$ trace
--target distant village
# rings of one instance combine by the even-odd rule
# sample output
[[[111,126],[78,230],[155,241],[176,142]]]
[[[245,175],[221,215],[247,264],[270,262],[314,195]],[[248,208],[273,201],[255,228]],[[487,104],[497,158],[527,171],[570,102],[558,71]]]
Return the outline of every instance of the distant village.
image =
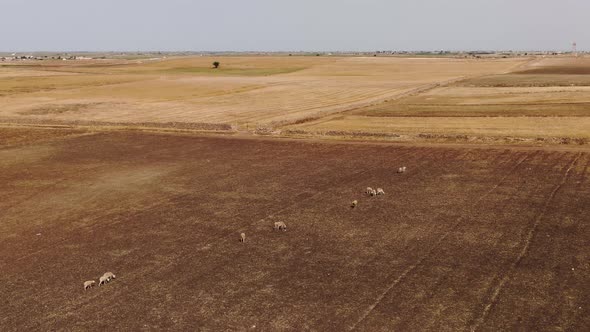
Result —
[[[364,52],[349,52],[345,51],[323,52],[310,52],[306,51],[284,52],[244,52],[222,51],[188,52],[127,52],[79,53],[74,54],[68,53],[0,53],[0,62],[35,61],[65,61],[88,60],[123,59],[144,59],[148,58],[155,59],[164,58],[167,56],[218,56],[223,55],[232,56],[302,56],[371,56],[375,57],[380,56],[420,56],[473,58],[496,57],[545,56],[576,55],[583,55],[590,52],[554,51],[448,51],[443,50],[431,51],[402,51],[380,50],[382,51]]]
[[[70,60],[90,60],[95,58],[90,57],[71,55],[57,55],[53,56],[43,55],[28,55],[12,54],[9,56],[4,56],[0,57],[0,61],[29,61],[34,60],[38,61],[45,60],[61,60],[65,61]]]

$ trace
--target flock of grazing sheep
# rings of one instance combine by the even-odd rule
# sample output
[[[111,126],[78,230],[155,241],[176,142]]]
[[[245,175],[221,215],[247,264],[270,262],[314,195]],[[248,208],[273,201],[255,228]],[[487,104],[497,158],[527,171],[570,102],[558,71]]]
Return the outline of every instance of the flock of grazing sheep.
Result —
[[[370,187],[367,187],[365,193],[372,197],[372,196],[385,195],[385,191],[381,188],[377,188],[376,190]],[[398,168],[397,173],[405,173],[407,168],[404,166]],[[358,204],[358,200],[354,200],[351,204],[351,208],[355,208]]]
[[[367,187],[365,193],[372,197],[373,196],[381,195],[385,195],[385,193],[383,189],[381,188],[377,188],[376,190],[370,187]],[[358,204],[358,200],[354,200],[351,204],[351,208],[355,208]]]
[[[287,227],[285,223],[281,221],[279,222],[275,222],[274,225],[274,230],[279,230],[286,231],[287,229]],[[245,242],[246,236],[246,234],[245,233],[241,233],[240,236],[240,242]]]
[[[372,197],[372,196],[385,195],[384,189],[380,188],[374,189],[370,187],[367,187],[365,193]],[[275,222],[274,225],[274,230],[279,230],[286,231],[287,227],[285,223],[281,221],[282,222]],[[244,243],[246,238],[246,234],[241,232],[240,237],[240,242]],[[397,173],[405,173],[406,171],[406,167],[404,166],[398,168]],[[358,204],[358,200],[354,200],[351,204],[351,208],[355,208]]]
[[[117,277],[111,272],[106,272],[99,279],[99,286],[104,285]],[[370,187],[367,187],[365,193],[372,197],[373,196],[384,195],[385,193],[383,189],[381,188],[374,189]],[[274,223],[274,230],[285,231],[288,229],[285,223],[281,221]],[[94,287],[96,283],[94,280],[84,281],[84,290]],[[240,242],[244,243],[246,238],[246,234],[242,232],[240,235]],[[397,173],[406,173],[406,166],[398,168]],[[351,208],[355,208],[358,204],[358,200],[354,200],[351,204]]]
[[[100,286],[104,285],[117,277],[111,272],[106,272],[99,278],[99,282],[98,286]],[[96,281],[94,280],[84,281],[84,290],[86,290],[93,287],[96,283]]]
[[[376,190],[370,187],[367,187],[365,193],[372,197],[373,196],[382,195],[386,194],[382,188],[377,188]],[[407,168],[404,166],[398,168],[397,173],[405,173]],[[351,204],[351,208],[355,208],[358,204],[358,200],[354,200]]]
[[[99,278],[99,282],[98,286],[102,286],[116,278],[116,276],[111,272],[106,272]],[[367,187],[365,193],[372,197],[373,196],[384,195],[385,193],[383,189],[381,188],[374,189],[370,187]],[[274,223],[274,230],[282,231],[286,231],[287,227],[285,223],[281,221]],[[84,291],[97,285],[95,280],[84,281]],[[240,242],[244,243],[246,238],[246,234],[242,232],[240,235]],[[406,166],[398,168],[397,173],[405,173]],[[352,208],[355,208],[358,204],[358,200],[354,200],[351,205]]]

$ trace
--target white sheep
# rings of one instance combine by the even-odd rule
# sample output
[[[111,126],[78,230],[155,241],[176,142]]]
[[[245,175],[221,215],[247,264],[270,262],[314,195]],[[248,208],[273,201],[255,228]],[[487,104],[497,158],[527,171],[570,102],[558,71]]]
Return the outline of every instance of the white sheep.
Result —
[[[370,195],[373,190],[371,187],[367,187],[366,192],[366,193]]]
[[[405,165],[404,167],[399,167],[397,172],[400,173],[405,173],[406,169]]]
[[[275,222],[274,225],[274,229],[277,230],[281,230],[286,231],[287,229],[287,227],[285,223],[281,221],[282,222]]]
[[[92,287],[95,287],[93,286],[97,283],[93,280],[88,280],[90,281],[85,281],[84,284],[84,290],[86,290]]]
[[[356,200],[352,201],[351,206],[351,208],[355,208],[358,204],[358,202],[359,201]]]
[[[243,242],[241,243],[245,242],[246,235],[245,233],[241,233],[240,236],[240,242]]]
[[[377,188],[376,195],[384,195],[385,193],[383,189],[381,188]]]
[[[402,167],[403,172],[406,172],[406,167],[404,167],[406,166]]]
[[[370,193],[370,196],[376,196],[377,195],[377,191],[373,189],[372,190]]]
[[[108,277],[107,277],[103,275],[99,279],[99,283],[98,285],[99,287],[106,284],[108,281]]]
[[[107,282],[110,282],[111,280],[116,278],[116,276],[111,272],[107,272],[103,274],[104,275],[102,276],[107,278]]]

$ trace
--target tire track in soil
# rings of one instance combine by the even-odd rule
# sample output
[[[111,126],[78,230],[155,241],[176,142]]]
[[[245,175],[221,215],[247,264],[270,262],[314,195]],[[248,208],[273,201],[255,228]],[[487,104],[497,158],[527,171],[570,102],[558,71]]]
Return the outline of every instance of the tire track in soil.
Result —
[[[590,168],[590,154],[584,154],[585,159],[587,160],[582,172],[578,174],[579,179],[576,183],[575,187],[575,191],[579,193],[584,188],[588,188],[583,185],[587,181]],[[582,317],[586,317],[582,311],[575,310],[572,318],[566,322],[565,326],[563,326],[563,331],[571,331],[575,330],[575,326]],[[576,325],[579,326],[581,325]]]
[[[510,162],[514,160],[515,159],[509,159],[504,161],[490,172],[490,175],[486,178],[488,179],[492,178],[491,179],[495,178],[497,173],[503,171],[505,165]],[[437,289],[433,289],[429,291],[429,298],[433,296],[437,293]],[[437,256],[438,258],[438,254],[435,254],[428,258],[435,261]],[[507,151],[505,151],[504,155],[507,155],[508,158],[510,158],[511,153]],[[402,325],[401,329],[402,331],[408,329]],[[443,279],[448,278],[446,277],[448,276],[444,275],[440,277]],[[429,328],[425,326],[424,330],[429,330]],[[417,309],[417,306],[414,306],[414,309]],[[508,200],[507,202],[504,204],[508,204]]]
[[[366,101],[362,104],[357,105],[349,104],[344,110],[337,110],[330,112],[317,112],[314,114],[310,114],[303,118],[297,118],[275,126],[277,128],[281,128],[292,125],[312,122],[316,125],[328,122],[334,119],[333,117],[348,113],[353,114],[354,112],[364,108],[381,105],[386,103],[399,102],[410,97],[420,95],[441,87],[445,87],[454,83],[467,79],[467,77],[458,77],[460,78],[448,79],[440,82],[428,83],[421,85],[406,91],[401,91],[394,95],[388,98],[386,94],[377,100],[373,101]],[[363,99],[358,102],[363,101],[367,99]],[[306,118],[309,118],[313,120],[307,120]]]
[[[559,172],[561,172],[567,169],[569,164],[564,159],[569,159],[567,154],[562,154],[562,156],[558,159],[557,160],[552,162],[552,164],[557,164],[561,165],[564,164],[565,161],[565,165],[560,168]],[[492,279],[491,284],[495,284],[499,281],[496,280],[501,280],[500,276],[497,275]],[[468,324],[470,327],[475,319],[475,318],[472,318]],[[543,160],[543,161],[548,162],[549,155],[547,155]]]
[[[494,288],[491,296],[480,315],[470,326],[469,330],[473,332],[478,330],[480,326],[484,323],[490,312],[497,300],[503,288],[508,281],[512,273],[519,265],[528,252],[537,229],[541,221],[557,193],[566,182],[569,177],[570,172],[583,153],[578,153],[570,163],[563,176],[561,181],[552,191],[544,203],[541,211],[535,219],[525,238],[523,247],[518,255],[499,282]]]
[[[526,185],[527,181],[523,181],[525,182],[519,184],[515,189],[516,190],[514,194],[511,196],[515,196],[519,195],[519,191]],[[497,205],[499,206],[498,210],[503,210],[507,207],[506,206],[510,204],[510,200],[505,200],[502,205]],[[432,330],[432,326],[437,322],[433,321],[428,324],[428,325],[424,326],[424,330]],[[566,159],[567,155],[564,155],[558,159],[553,163],[558,164],[562,164],[562,159],[565,159]],[[534,195],[535,191],[530,191],[526,193],[527,197]],[[438,255],[433,255],[432,259],[435,260]],[[546,158],[549,156],[545,156],[542,158]],[[521,194],[520,198],[524,197]],[[433,295],[437,292],[432,292]],[[567,160],[565,160],[565,161],[567,165]],[[540,168],[543,166],[537,166]],[[492,280],[492,281],[496,279],[496,277]],[[400,329],[404,331],[404,328]]]
[[[257,223],[264,222],[268,217],[294,208],[303,203],[311,200],[332,190],[329,186],[325,186],[327,189],[323,191],[319,191],[313,195],[303,200],[298,201],[278,211],[270,213],[264,218],[251,222],[247,225],[241,227],[242,229],[246,227],[251,227]],[[180,259],[190,259],[203,250],[192,250],[189,255],[182,254],[178,254],[176,258],[169,260],[167,264],[151,270],[142,271],[141,278],[148,274],[156,273],[177,264]],[[214,244],[221,244],[228,241],[228,231],[221,231],[216,234],[213,234],[214,238],[206,243],[202,247],[212,248]],[[410,155],[415,156],[417,160],[423,159],[426,157],[435,153],[437,149],[423,149],[429,151],[427,156],[419,156],[414,153],[414,149],[405,147],[396,150],[406,150],[402,156],[396,156],[393,162]],[[92,301],[99,294],[97,293],[90,297],[84,298],[86,300],[77,303],[73,303],[66,308],[68,313],[79,307]],[[372,168],[365,168],[361,171],[342,177],[355,179],[360,175],[371,171],[379,165]],[[96,223],[86,228],[94,228],[94,226],[105,228],[119,221],[108,223]],[[174,198],[170,198],[165,200],[160,204],[154,205],[151,209],[156,209],[167,202],[171,202]],[[43,326],[44,322],[51,318],[45,316],[42,323],[40,318],[36,323],[36,327]],[[132,289],[118,291],[114,296],[119,296],[131,292]],[[229,261],[221,262],[215,266],[228,264],[228,262],[236,260],[236,256],[228,257]],[[239,216],[242,212],[236,212],[230,219]],[[175,198],[180,198],[192,195],[190,194],[183,194]],[[134,284],[134,279],[127,279],[130,284]],[[202,275],[207,274],[209,271],[204,271]],[[66,238],[59,243],[67,241]],[[145,213],[145,210],[137,213]],[[34,253],[38,255],[41,251]],[[210,268],[215,270],[215,267]]]
[[[578,190],[583,187],[590,177],[587,175],[590,174],[590,158],[587,158],[586,157],[587,161],[582,171],[582,173],[580,176],[580,180],[576,183],[576,187]],[[585,156],[589,156],[587,153]]]
[[[381,302],[383,299],[393,288],[404,280],[406,276],[412,272],[424,262],[453,231],[463,223],[467,219],[461,215],[453,226],[446,232],[440,236],[434,244],[427,252],[427,253],[401,273],[392,283],[388,285],[369,307],[363,313],[358,320],[347,329],[351,331],[355,330],[359,324],[363,322]],[[480,202],[504,183],[508,177],[512,175],[521,164],[532,155],[540,153],[540,150],[532,154],[528,153],[516,163],[514,167],[495,185],[489,190],[474,201],[471,205],[471,210]]]

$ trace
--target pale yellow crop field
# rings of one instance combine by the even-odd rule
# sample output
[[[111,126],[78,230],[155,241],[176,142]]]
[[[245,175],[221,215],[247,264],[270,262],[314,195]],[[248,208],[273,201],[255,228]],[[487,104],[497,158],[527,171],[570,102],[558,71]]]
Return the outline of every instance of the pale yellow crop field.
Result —
[[[245,126],[283,124],[355,109],[395,99],[417,90],[465,78],[507,72],[525,63],[528,59],[495,59],[481,60],[444,58],[436,59],[421,58],[349,57],[260,56],[254,57],[200,57],[127,61],[62,61],[31,63],[27,65],[5,65],[0,68],[0,119],[31,121],[42,123],[46,121],[78,122],[83,121],[132,123],[153,122],[224,123]],[[210,68],[214,60],[222,62],[219,69]]]
[[[472,136],[476,138],[495,137],[552,138],[584,138],[579,142],[586,142],[590,137],[590,58],[546,58],[536,60],[516,68],[511,72],[478,76],[474,75],[469,78],[375,105],[371,105],[313,121],[287,126],[297,132],[315,133],[338,132],[344,134],[395,134],[427,137],[431,135],[457,135]]]

